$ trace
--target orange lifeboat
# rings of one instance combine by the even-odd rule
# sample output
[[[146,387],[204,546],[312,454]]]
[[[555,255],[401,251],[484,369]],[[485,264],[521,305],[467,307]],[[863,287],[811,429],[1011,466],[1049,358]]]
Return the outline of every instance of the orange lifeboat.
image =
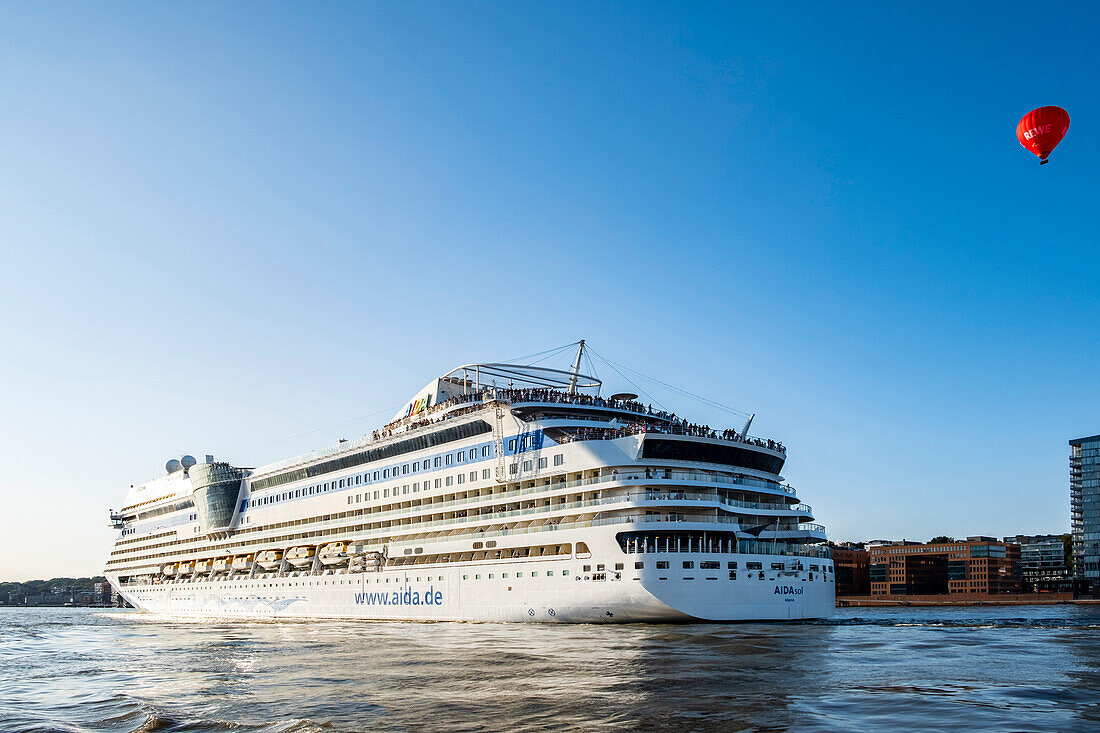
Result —
[[[232,559],[232,570],[238,572],[246,572],[251,570],[254,562],[254,555],[250,553],[249,554],[234,556]]]
[[[319,561],[326,566],[337,566],[346,564],[348,562],[347,543],[343,541],[338,541],[324,545],[319,552]]]
[[[295,568],[301,569],[306,567],[312,565],[315,554],[315,548],[312,546],[298,546],[289,549],[285,556],[286,561]]]
[[[259,552],[254,559],[264,570],[271,571],[278,570],[281,564],[284,552],[280,549],[270,549]]]

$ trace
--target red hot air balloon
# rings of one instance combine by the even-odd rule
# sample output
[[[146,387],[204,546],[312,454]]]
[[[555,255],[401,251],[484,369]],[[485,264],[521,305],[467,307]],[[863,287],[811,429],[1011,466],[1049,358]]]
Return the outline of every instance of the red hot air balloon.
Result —
[[[1058,106],[1044,106],[1031,111],[1020,120],[1017,127],[1017,138],[1023,146],[1040,158],[1040,165],[1048,163],[1047,157],[1061,141],[1068,130],[1070,120],[1067,112]]]

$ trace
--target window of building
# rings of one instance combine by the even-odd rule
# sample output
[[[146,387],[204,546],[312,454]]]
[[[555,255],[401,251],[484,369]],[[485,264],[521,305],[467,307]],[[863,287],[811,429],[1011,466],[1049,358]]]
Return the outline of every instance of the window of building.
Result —
[[[489,455],[489,450],[490,450],[489,446],[483,446],[481,450],[482,451],[481,453],[482,457],[488,457]]]
[[[489,479],[490,477],[490,470],[488,469],[483,469],[482,472],[482,479]]]
[[[694,568],[694,561],[683,561],[682,565],[683,569],[690,569]]]
[[[553,458],[554,462],[554,466],[559,466],[563,464],[564,458],[563,454],[555,454]]]
[[[543,469],[547,468],[547,459],[544,457],[538,459],[538,467],[539,469]]]

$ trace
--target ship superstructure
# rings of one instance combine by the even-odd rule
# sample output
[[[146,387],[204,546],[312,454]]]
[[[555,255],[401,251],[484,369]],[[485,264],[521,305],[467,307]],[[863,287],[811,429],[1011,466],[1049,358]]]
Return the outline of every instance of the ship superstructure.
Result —
[[[825,532],[780,474],[787,455],[782,443],[748,436],[747,428],[716,431],[640,403],[632,393],[601,397],[602,381],[580,373],[582,340],[572,370],[502,363],[466,364],[430,382],[384,427],[361,438],[268,466],[242,469],[213,459],[169,461],[167,475],[130,490],[122,510],[110,514],[119,535],[106,567],[107,578],[132,605],[147,611],[181,615],[558,622],[603,622],[806,619],[828,616],[834,603],[834,577]]]

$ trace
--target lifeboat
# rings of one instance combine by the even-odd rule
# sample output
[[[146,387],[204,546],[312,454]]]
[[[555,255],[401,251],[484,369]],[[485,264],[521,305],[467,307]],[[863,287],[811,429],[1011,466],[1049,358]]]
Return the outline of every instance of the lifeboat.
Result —
[[[213,561],[212,570],[216,573],[227,573],[231,569],[232,557],[227,556],[217,558]]]
[[[282,550],[276,549],[262,551],[256,555],[255,561],[264,569],[268,571],[278,570],[280,566],[283,556]]]
[[[182,576],[190,576],[193,571],[193,563],[189,561],[178,563],[177,571],[177,575]]]
[[[312,546],[297,546],[289,549],[285,556],[286,561],[295,568],[304,568],[312,564],[315,554],[315,548]]]
[[[336,566],[348,563],[347,543],[340,541],[326,544],[322,547],[319,553],[319,559],[322,564],[328,566]]]
[[[232,570],[239,572],[246,571],[250,571],[252,568],[254,558],[253,554],[248,554],[244,555],[239,555],[232,558]]]
[[[202,559],[196,561],[194,564],[194,574],[207,574],[211,571],[212,559]]]
[[[162,574],[166,577],[175,577],[177,570],[177,563],[170,563],[162,566]]]

